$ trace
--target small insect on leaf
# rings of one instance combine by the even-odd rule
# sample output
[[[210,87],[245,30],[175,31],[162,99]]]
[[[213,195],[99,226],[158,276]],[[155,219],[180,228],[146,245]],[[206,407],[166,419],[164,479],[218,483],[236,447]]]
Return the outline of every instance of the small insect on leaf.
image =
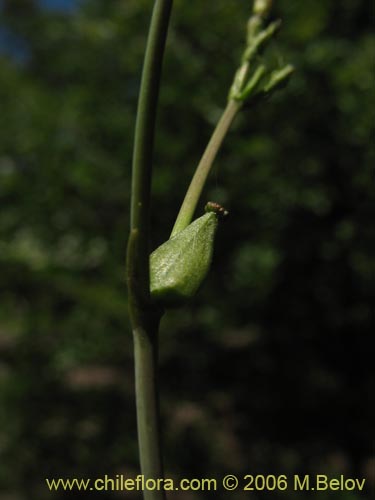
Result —
[[[195,295],[209,271],[212,259],[214,241],[219,218],[227,214],[226,210],[217,203],[209,202],[206,206],[206,213],[194,221],[183,230],[157,248],[150,256],[150,287],[151,297],[165,307],[180,305]]]

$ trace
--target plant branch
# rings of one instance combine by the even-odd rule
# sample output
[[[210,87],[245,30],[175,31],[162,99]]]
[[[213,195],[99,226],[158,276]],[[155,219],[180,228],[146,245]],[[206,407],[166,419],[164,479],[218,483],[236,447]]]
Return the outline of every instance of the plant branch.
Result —
[[[194,214],[195,209],[207,178],[213,163],[224,139],[237,113],[241,107],[241,103],[230,99],[214,131],[203,155],[198,165],[187,192],[184,199],[171,234],[171,237],[187,227],[190,223]]]
[[[137,281],[135,290],[142,302],[148,302],[149,294],[149,221],[150,198],[155,122],[163,55],[168,25],[173,0],[156,0],[154,6],[150,27],[143,68],[138,105],[134,144],[132,182],[131,210],[130,223],[132,236],[129,243],[136,246],[136,252],[130,252],[132,259],[128,264],[131,269],[131,273]]]
[[[127,254],[127,273],[129,309],[134,339],[135,373],[138,434],[141,470],[146,480],[163,478],[163,470],[161,454],[158,400],[157,365],[157,342],[159,322],[163,312],[150,303],[149,264],[149,220],[154,136],[156,113],[163,56],[168,26],[173,0],[155,0],[148,38],[141,81],[136,123],[134,145],[131,200],[130,233]],[[165,500],[165,493],[161,491],[147,491],[143,493],[145,500]]]
[[[274,36],[280,27],[280,21],[274,21],[265,27],[265,21],[272,5],[272,0],[255,0],[252,14],[248,21],[246,42],[240,65],[236,72],[229,94],[227,106],[222,115],[199,163],[184,199],[171,234],[171,238],[188,226],[193,218],[194,212],[208,175],[214,160],[236,114],[245,105],[269,94],[286,83],[294,68],[290,65],[275,69],[269,69],[260,56],[261,51]]]
[[[154,328],[152,332],[141,329],[134,330],[135,375],[136,400],[137,406],[138,441],[142,473],[146,479],[162,479],[164,476],[160,440],[159,404],[158,385],[158,369],[157,365],[158,351],[158,332],[159,322],[155,321]],[[145,489],[143,493],[144,500],[165,500],[165,491],[149,490]]]

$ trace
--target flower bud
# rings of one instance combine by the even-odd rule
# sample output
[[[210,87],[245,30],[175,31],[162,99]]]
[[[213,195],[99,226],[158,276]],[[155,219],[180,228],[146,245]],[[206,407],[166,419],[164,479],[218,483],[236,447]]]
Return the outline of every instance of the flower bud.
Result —
[[[150,256],[150,290],[152,299],[164,306],[170,306],[182,304],[195,295],[209,271],[212,259],[214,240],[218,224],[218,218],[227,212],[216,203],[208,203],[206,207],[207,213],[197,219],[184,229],[156,249]]]
[[[264,17],[265,16],[267,16],[272,6],[272,0],[255,0],[254,3],[253,10],[254,14]]]

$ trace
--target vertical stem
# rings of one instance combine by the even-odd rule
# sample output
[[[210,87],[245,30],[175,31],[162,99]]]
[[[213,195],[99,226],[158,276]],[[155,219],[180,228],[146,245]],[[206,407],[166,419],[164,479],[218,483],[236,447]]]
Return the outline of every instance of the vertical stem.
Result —
[[[149,219],[153,148],[156,112],[162,63],[169,20],[173,0],[155,0],[148,38],[142,75],[138,105],[134,144],[131,200],[130,233],[127,254],[127,276],[130,318],[132,325],[134,340],[137,418],[141,470],[146,480],[150,478],[154,479],[163,478],[159,423],[157,371],[157,354],[158,330],[161,313],[150,303],[149,280]],[[165,500],[165,492],[156,491],[143,491],[144,500]]]
[[[160,442],[158,396],[157,365],[157,331],[155,331],[152,335],[141,328],[134,331],[134,349],[136,362],[135,367],[135,377],[136,385],[137,407],[138,434],[141,468],[142,473],[146,479],[150,478],[154,479],[163,478],[163,469]],[[143,491],[144,500],[165,500],[165,492],[156,490],[150,491]]]
[[[137,258],[134,264],[137,277],[139,290],[144,299],[148,299],[149,291],[149,216],[153,150],[156,113],[163,56],[170,14],[173,0],[155,0],[148,38],[141,81],[135,130],[133,162],[131,210],[131,231],[138,231],[137,246]]]
[[[196,170],[184,199],[171,234],[171,237],[187,227],[191,221],[197,204],[213,162],[227,133],[231,125],[234,118],[241,107],[241,103],[230,99],[216,127]]]

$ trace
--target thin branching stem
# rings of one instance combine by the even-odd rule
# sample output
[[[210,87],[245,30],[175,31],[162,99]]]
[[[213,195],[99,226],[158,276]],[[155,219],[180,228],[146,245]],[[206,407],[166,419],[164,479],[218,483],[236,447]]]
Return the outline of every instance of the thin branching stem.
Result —
[[[187,227],[190,223],[194,214],[198,201],[205,184],[208,175],[222,143],[237,113],[241,109],[241,104],[233,100],[229,100],[227,105],[214,131],[196,170],[184,199],[171,234],[171,237]]]
[[[146,480],[150,478],[154,479],[163,478],[163,471],[160,438],[157,373],[158,331],[161,312],[151,305],[149,288],[149,219],[154,135],[156,114],[162,63],[168,26],[173,0],[155,0],[148,38],[142,75],[138,105],[134,145],[131,200],[131,219],[127,258],[127,275],[129,298],[129,308],[134,339],[136,396],[138,433],[141,470]],[[165,500],[165,493],[161,491],[146,491],[144,493],[144,500]]]

